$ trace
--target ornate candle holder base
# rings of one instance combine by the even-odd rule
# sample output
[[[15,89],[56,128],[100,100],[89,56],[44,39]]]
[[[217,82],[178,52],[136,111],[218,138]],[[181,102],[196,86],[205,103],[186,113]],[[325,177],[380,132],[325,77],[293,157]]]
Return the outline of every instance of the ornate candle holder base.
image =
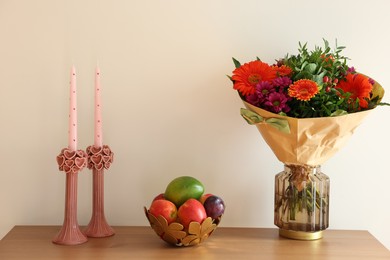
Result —
[[[93,210],[91,219],[84,233],[89,237],[106,237],[111,236],[115,234],[114,230],[110,227],[106,220],[104,213],[104,170],[99,170],[93,169]]]
[[[83,232],[89,237],[95,237],[93,238],[106,237],[112,236],[116,233],[115,232],[112,228],[107,222],[104,216],[99,216],[101,217],[95,216],[97,217],[92,218],[85,231]]]
[[[71,227],[65,226],[64,225],[58,234],[52,241],[53,243],[61,245],[77,245],[82,244],[88,241],[88,238],[83,234],[79,228],[79,225]]]

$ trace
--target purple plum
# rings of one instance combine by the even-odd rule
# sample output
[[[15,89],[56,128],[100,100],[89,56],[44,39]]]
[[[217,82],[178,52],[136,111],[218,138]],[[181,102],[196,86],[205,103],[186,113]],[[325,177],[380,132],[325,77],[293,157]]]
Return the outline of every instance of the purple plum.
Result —
[[[225,207],[224,201],[219,197],[214,195],[212,195],[207,198],[204,203],[204,207],[206,211],[207,216],[213,218],[211,219],[215,219],[219,217],[224,213]]]

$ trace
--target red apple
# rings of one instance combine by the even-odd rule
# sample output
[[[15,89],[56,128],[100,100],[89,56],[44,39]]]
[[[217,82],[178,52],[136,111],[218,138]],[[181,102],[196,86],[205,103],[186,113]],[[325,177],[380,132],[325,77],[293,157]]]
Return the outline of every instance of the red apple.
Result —
[[[209,193],[207,194],[202,195],[200,199],[199,200],[203,205],[205,201],[208,197],[213,196],[214,195]]]
[[[160,194],[156,196],[153,200],[153,201],[161,199],[165,199],[164,194],[165,193],[160,193]]]
[[[179,207],[178,212],[178,218],[180,219],[180,223],[187,229],[188,229],[190,222],[195,222],[202,223],[207,217],[205,209],[201,202],[195,199],[191,198],[192,199],[189,199]]]
[[[157,217],[160,215],[164,217],[167,221],[169,225],[171,223],[176,220],[178,211],[174,203],[164,199],[159,199],[153,201],[149,209],[149,214],[150,212],[153,216]]]

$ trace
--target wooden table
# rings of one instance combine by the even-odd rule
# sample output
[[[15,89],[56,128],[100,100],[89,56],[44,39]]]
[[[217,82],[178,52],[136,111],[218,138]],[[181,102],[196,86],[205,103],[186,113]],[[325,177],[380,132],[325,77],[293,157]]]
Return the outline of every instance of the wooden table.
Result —
[[[278,236],[278,229],[256,228],[233,228],[219,227],[210,238],[200,245],[192,247],[174,247],[167,244],[157,236],[150,227],[114,227],[116,235],[106,238],[89,238],[89,242],[75,246],[54,245],[51,241],[59,230],[60,226],[15,226],[0,242],[0,260],[17,259],[130,259],[257,259],[281,259],[285,260],[294,259],[331,259],[354,260],[363,259],[367,260],[382,259],[390,260],[390,252],[371,235],[366,231],[356,231],[326,230],[323,239],[314,241],[301,241],[286,239]]]

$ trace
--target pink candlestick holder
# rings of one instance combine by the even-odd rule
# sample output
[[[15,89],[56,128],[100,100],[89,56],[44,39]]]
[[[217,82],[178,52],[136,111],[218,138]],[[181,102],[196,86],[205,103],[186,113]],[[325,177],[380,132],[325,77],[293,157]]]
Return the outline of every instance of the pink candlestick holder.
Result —
[[[114,235],[115,233],[111,226],[107,222],[104,211],[104,169],[108,169],[113,161],[113,153],[107,144],[102,147],[90,146],[86,149],[88,156],[88,168],[92,169],[93,181],[93,201],[92,216],[90,221],[84,233],[89,237],[106,237]]]
[[[84,243],[88,241],[87,237],[82,233],[79,227],[77,220],[77,192],[78,176],[78,172],[84,168],[87,163],[87,154],[82,150],[73,151],[69,149],[65,148],[61,152],[57,157],[57,161],[60,170],[66,172],[66,181],[65,210],[64,221],[61,229],[54,239],[52,241],[53,243],[63,245],[76,245]]]

